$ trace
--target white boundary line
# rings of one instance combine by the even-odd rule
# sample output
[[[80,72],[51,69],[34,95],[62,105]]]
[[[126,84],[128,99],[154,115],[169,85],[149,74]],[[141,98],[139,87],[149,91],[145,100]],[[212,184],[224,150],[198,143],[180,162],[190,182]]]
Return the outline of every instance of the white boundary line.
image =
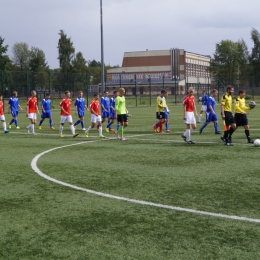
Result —
[[[151,206],[156,207],[173,210],[204,215],[229,219],[244,221],[249,222],[260,223],[260,219],[255,219],[244,217],[235,216],[223,214],[209,212],[190,209],[161,204],[139,200],[132,199],[124,197],[116,196],[110,194],[99,192],[93,190],[87,189],[73,185],[72,185],[68,183],[57,180],[43,173],[37,166],[37,162],[41,156],[45,155],[46,154],[55,150],[61,149],[69,147],[83,144],[90,143],[98,141],[99,140],[94,140],[96,141],[88,141],[67,145],[53,148],[45,151],[35,156],[31,162],[31,166],[34,171],[40,176],[52,182],[74,189],[86,192],[92,194],[113,199],[122,200],[120,201],[125,201],[138,204]]]

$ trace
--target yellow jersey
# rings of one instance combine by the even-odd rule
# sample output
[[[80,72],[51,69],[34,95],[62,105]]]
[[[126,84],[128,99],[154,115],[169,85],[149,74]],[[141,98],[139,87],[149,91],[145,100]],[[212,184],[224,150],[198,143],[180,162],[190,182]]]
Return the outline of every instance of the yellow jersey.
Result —
[[[227,94],[227,93],[223,95],[221,99],[221,103],[224,107],[224,111],[232,112],[232,96]]]
[[[156,112],[164,112],[165,109],[167,105],[166,106],[166,102],[165,97],[159,96],[158,95],[157,100]]]
[[[245,110],[250,110],[250,108],[245,105],[245,99],[243,98],[237,97],[235,101],[235,113],[244,114],[246,113]]]

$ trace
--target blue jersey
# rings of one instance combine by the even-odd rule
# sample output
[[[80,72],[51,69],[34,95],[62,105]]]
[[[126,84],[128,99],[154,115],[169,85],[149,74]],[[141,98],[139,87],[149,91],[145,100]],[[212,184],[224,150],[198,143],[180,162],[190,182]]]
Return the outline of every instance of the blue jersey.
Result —
[[[110,100],[110,107],[113,107],[115,110],[115,107],[116,97],[112,97]]]
[[[41,103],[41,107],[43,107],[45,111],[45,113],[50,113],[51,109],[51,100],[49,99],[43,99]]]
[[[17,97],[11,97],[9,100],[8,104],[9,104],[11,112],[16,111],[14,112],[18,111],[19,101]]]
[[[110,111],[110,107],[109,109],[110,105],[109,98],[107,97],[102,97],[101,100],[100,105],[101,103],[102,112],[104,110],[102,106],[103,105],[105,109],[109,112]]]
[[[74,106],[77,106],[77,109],[79,114],[84,113],[85,105],[85,98],[81,97],[83,98],[78,97],[75,102]]]
[[[206,106],[207,104],[207,108],[206,112],[210,113],[211,112],[210,107],[210,105],[215,112],[215,106],[216,102],[214,97],[210,96],[207,100]]]
[[[204,93],[202,96],[202,105],[207,105],[208,96]]]

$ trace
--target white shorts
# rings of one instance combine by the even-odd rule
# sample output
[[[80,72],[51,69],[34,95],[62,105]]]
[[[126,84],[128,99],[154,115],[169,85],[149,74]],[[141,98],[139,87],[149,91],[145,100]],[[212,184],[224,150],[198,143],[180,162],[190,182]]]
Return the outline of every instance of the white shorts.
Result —
[[[0,115],[0,121],[5,121],[5,116],[4,115]]]
[[[28,119],[36,120],[37,118],[37,114],[35,113],[29,113],[28,115]]]
[[[201,110],[202,111],[206,111],[207,110],[207,106],[206,105],[202,105]]]
[[[186,124],[196,124],[196,120],[194,114],[194,112],[190,112],[186,111],[185,116],[186,114],[186,120],[183,122]]]
[[[94,115],[96,114],[91,114],[91,121],[92,123],[101,122],[102,120],[100,115],[98,116]]]
[[[74,122],[72,120],[72,116],[71,115],[69,116],[60,116],[60,123],[63,124],[67,122],[70,123]]]

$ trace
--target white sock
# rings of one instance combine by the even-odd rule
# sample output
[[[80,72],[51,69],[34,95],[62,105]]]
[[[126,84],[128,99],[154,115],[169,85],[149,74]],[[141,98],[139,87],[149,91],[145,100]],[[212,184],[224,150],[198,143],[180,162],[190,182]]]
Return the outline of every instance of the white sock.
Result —
[[[62,124],[61,126],[60,124],[59,133],[60,134],[62,134],[63,128]]]
[[[74,125],[70,125],[70,128],[73,135],[75,134],[75,130]]]
[[[202,113],[201,115],[200,113],[198,121],[200,122],[202,117]]]
[[[31,124],[32,133],[35,133],[34,128],[34,124]]]
[[[6,130],[6,122],[2,122],[2,125],[5,132]]]
[[[187,137],[187,132],[188,134],[187,130],[186,130],[183,135]]]
[[[190,141],[191,136],[191,132],[190,129],[188,129],[186,130],[187,134],[187,141]]]
[[[103,125],[99,126],[99,136],[103,135],[102,134],[102,126]]]
[[[92,128],[93,127],[89,126],[86,132],[88,133]]]
[[[26,127],[28,129],[30,129],[31,128],[31,124]]]

